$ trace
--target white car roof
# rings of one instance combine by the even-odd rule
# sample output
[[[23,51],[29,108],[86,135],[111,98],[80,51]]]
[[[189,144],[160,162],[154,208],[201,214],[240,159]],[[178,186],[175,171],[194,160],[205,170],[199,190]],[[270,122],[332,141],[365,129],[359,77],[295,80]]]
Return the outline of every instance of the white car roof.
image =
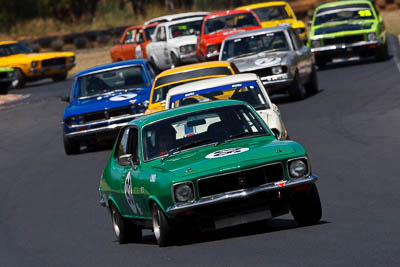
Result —
[[[189,17],[194,17],[198,16],[200,17],[204,17],[210,14],[210,12],[185,12],[187,13],[182,13],[170,15],[163,16],[151,19],[152,20],[147,21],[144,23],[145,25],[158,22],[163,22],[176,20],[183,19]]]
[[[215,78],[205,79],[198,81],[187,83],[170,89],[167,94],[166,99],[166,107],[169,108],[169,99],[174,95],[186,93],[214,87],[217,87],[237,83],[259,80],[258,76],[253,73],[248,73],[244,74],[238,74]]]
[[[158,25],[157,26],[157,27],[162,26],[164,26],[169,27],[169,26],[183,23],[196,21],[200,21],[204,18],[200,17],[190,17],[192,18],[188,18],[176,20],[167,22],[161,23]]]

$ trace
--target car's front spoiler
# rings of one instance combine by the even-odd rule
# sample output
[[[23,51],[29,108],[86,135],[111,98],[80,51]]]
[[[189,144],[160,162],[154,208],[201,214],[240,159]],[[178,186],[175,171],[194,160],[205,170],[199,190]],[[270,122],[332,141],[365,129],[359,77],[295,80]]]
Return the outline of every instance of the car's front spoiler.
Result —
[[[169,215],[175,215],[180,213],[198,208],[230,201],[235,200],[241,199],[245,199],[254,195],[261,193],[275,191],[283,190],[295,187],[314,183],[318,178],[316,175],[313,174],[307,177],[296,179],[292,179],[286,182],[263,185],[255,188],[245,189],[238,191],[231,192],[219,194],[214,196],[202,198],[200,200],[188,203],[180,204],[176,204],[167,208],[166,211]]]
[[[358,42],[349,44],[344,44],[332,45],[315,48],[311,48],[311,52],[316,53],[321,53],[339,51],[343,51],[347,50],[364,48],[368,48],[368,46],[377,46],[381,44],[381,42],[379,41],[371,41],[365,42],[367,41],[360,41],[362,42]]]
[[[140,114],[136,114],[128,116],[124,116],[123,118],[113,119],[102,121],[98,123],[89,124],[85,124],[72,126],[73,132],[66,133],[65,136],[70,137],[75,137],[88,135],[102,133],[118,129],[122,127],[127,125],[130,121],[138,117],[143,116],[143,113],[138,113]],[[99,125],[104,124],[107,123],[107,125],[94,128],[90,128],[97,125]],[[120,121],[123,120],[123,122],[117,122]]]

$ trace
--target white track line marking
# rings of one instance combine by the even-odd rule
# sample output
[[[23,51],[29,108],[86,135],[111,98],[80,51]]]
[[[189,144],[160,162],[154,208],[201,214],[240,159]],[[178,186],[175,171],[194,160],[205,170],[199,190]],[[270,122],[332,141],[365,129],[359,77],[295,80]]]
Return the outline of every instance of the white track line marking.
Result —
[[[394,44],[394,48],[395,54],[394,53],[393,58],[397,67],[400,73],[400,58],[399,60],[400,54],[399,50],[400,42],[400,35],[398,36],[397,37],[398,45]]]

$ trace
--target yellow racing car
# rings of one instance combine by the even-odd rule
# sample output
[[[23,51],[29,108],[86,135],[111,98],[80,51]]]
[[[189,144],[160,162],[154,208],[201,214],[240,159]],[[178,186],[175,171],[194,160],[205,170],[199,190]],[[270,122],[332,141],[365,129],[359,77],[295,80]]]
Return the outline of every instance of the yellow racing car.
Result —
[[[292,8],[287,2],[283,1],[274,1],[270,2],[266,2],[243,6],[236,8],[242,10],[253,10],[259,18],[261,22],[262,27],[265,28],[278,26],[283,24],[287,24],[291,26],[299,35],[303,42],[306,42],[307,38],[306,26],[304,22],[300,20],[297,20],[296,16]]]
[[[55,81],[61,81],[67,78],[68,71],[72,69],[75,65],[75,53],[71,52],[57,52],[33,53],[31,49],[21,42],[9,41],[0,42],[0,67],[9,67],[14,68],[15,79],[12,83],[12,87],[23,87],[27,81],[34,81],[45,78],[51,78]]]
[[[154,81],[151,93],[149,106],[145,113],[146,115],[160,111],[165,110],[166,96],[170,89],[179,85],[203,79],[221,77],[234,74],[239,72],[233,64],[223,61],[211,61],[202,63],[192,64],[175,68],[166,70],[159,74]]]

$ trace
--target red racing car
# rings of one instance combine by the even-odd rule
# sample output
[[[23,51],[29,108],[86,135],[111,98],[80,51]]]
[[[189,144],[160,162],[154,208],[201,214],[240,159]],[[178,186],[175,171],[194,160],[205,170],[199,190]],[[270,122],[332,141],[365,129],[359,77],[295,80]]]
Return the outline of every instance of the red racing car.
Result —
[[[250,10],[226,10],[228,11],[219,12],[211,14],[205,17],[202,25],[201,34],[198,38],[196,53],[200,61],[217,60],[219,53],[221,44],[224,39],[229,36],[244,31],[257,29],[261,28],[261,22],[255,13]]]

